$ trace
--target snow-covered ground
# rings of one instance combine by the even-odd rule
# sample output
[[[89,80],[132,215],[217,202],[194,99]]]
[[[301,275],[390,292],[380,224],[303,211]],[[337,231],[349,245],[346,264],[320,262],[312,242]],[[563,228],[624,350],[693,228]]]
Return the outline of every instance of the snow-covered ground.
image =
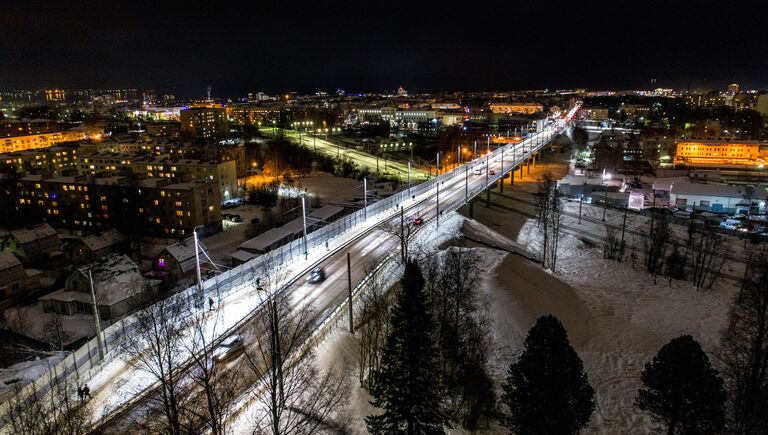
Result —
[[[526,249],[533,258],[540,247],[539,236],[534,222],[498,209],[475,206],[476,220],[466,219],[460,231],[484,259],[484,269],[489,271],[482,282],[483,291],[489,296],[495,347],[489,362],[499,388],[504,379],[507,366],[521,350],[527,331],[539,316],[552,313],[557,316],[567,328],[572,344],[583,360],[590,382],[596,391],[596,409],[585,433],[606,434],[652,433],[660,429],[634,406],[641,371],[661,347],[673,338],[683,334],[690,334],[711,354],[717,347],[721,330],[725,326],[727,310],[736,290],[731,284],[722,283],[711,291],[698,291],[687,282],[673,281],[670,286],[664,278],[654,285],[652,277],[640,270],[634,271],[629,263],[619,263],[602,259],[601,249],[570,235],[562,236],[558,273],[542,270],[541,266],[518,253]],[[358,368],[358,340],[339,327],[318,346],[319,361],[323,367],[346,363]],[[367,392],[360,388],[354,371],[349,413],[351,433],[366,433],[364,418],[373,412]],[[497,433],[500,427],[491,427],[485,433]],[[459,429],[450,433],[462,433]]]
[[[56,365],[66,357],[66,353],[62,352],[49,352],[47,356],[39,357],[33,360],[18,363],[5,368],[0,369],[0,398],[13,391],[14,386],[23,386],[37,379],[41,376],[48,372],[51,367]]]

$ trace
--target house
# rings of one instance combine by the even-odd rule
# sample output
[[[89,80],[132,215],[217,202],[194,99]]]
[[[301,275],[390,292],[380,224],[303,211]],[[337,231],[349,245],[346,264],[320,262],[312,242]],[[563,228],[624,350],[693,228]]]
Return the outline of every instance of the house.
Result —
[[[7,251],[17,255],[21,259],[23,263],[29,263],[60,253],[60,241],[57,233],[49,224],[41,224],[30,228],[11,231],[3,243],[3,251]]]
[[[155,258],[153,262],[152,269],[146,276],[155,279],[159,279],[168,284],[173,284],[184,278],[192,279],[196,279],[196,262],[194,246],[194,239],[190,236],[189,238],[179,241],[164,248]],[[198,255],[203,269],[211,269],[204,265],[209,264],[207,257],[207,250],[201,241],[198,241]]]
[[[43,305],[44,312],[54,312],[65,315],[72,315],[78,313],[88,314],[93,312],[93,298],[91,292],[91,282],[93,286],[101,319],[116,319],[123,316],[139,306],[156,291],[159,284],[157,280],[148,279],[142,276],[137,265],[128,257],[122,254],[109,254],[92,263],[87,264],[78,268],[68,277],[64,288],[39,298]]]
[[[99,233],[90,235],[80,238],[74,242],[74,246],[72,252],[73,261],[79,265],[94,261],[99,258],[112,253],[118,252],[126,246],[127,240],[125,236],[115,229],[110,229]]]
[[[15,255],[9,252],[0,252],[0,296],[5,297],[9,297],[14,295],[21,289],[26,276],[24,269],[21,263]]]

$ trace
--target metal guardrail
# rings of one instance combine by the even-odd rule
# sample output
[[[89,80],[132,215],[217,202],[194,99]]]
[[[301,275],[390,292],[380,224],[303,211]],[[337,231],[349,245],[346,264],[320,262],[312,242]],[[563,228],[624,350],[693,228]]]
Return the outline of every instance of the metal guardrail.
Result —
[[[90,340],[40,377],[20,390],[21,401],[31,397],[34,391],[38,398],[52,390],[51,379],[67,382],[74,376],[78,384],[89,381],[107,363],[116,358],[124,335],[132,333],[136,327],[136,315],[130,315],[104,329],[102,333],[105,350],[104,357],[100,361],[96,337]],[[306,240],[306,250],[308,254],[319,249],[325,249],[326,242],[346,234],[365,221],[377,221],[398,214],[399,205],[412,198],[420,196],[449,180],[466,174],[468,169],[484,162],[486,158],[478,158],[422,183],[379,201],[329,224],[307,235]],[[289,243],[203,282],[203,299],[214,296],[219,300],[239,291],[245,286],[255,281],[259,271],[270,265],[281,267],[304,256],[304,238],[299,238]],[[487,158],[494,159],[511,148],[521,147],[525,152],[511,162],[508,166],[494,175],[487,175],[487,183],[479,187],[468,189],[464,199],[455,209],[495,183],[549,143],[553,137],[564,130],[559,126],[534,135],[519,143],[502,146],[491,152]],[[193,303],[198,297],[196,284],[169,297],[166,301],[171,307]],[[6,416],[13,401],[5,400],[0,406],[0,432],[4,430]],[[441,211],[448,211],[450,206],[446,204]]]

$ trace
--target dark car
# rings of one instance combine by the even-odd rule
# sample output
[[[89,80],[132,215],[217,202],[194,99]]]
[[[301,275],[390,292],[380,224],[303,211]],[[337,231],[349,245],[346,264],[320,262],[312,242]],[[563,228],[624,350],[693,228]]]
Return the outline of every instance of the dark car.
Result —
[[[318,283],[319,283],[325,280],[326,276],[323,268],[321,267],[316,267],[310,271],[308,282],[313,284]]]
[[[231,360],[237,357],[243,352],[244,348],[242,337],[238,335],[234,335],[224,339],[221,343],[215,347],[212,353],[212,358],[215,363],[223,363]]]

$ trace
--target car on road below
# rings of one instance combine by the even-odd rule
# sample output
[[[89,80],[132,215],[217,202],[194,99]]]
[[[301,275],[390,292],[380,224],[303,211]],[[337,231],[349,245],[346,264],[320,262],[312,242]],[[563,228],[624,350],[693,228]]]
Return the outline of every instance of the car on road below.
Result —
[[[422,218],[417,216],[412,219],[411,223],[416,226],[421,225],[423,224],[423,220]]]
[[[323,268],[318,266],[311,270],[309,276],[308,282],[314,284],[319,283],[325,280],[326,276]]]
[[[212,358],[215,363],[223,363],[232,360],[241,354],[244,350],[244,344],[241,336],[237,335],[233,335],[224,339],[224,340],[215,347],[212,353]]]
[[[496,175],[496,174],[495,170],[491,170],[493,169],[489,170],[488,174],[492,176],[495,175]]]
[[[482,169],[475,169],[473,173],[475,175],[481,175],[483,173]]]

